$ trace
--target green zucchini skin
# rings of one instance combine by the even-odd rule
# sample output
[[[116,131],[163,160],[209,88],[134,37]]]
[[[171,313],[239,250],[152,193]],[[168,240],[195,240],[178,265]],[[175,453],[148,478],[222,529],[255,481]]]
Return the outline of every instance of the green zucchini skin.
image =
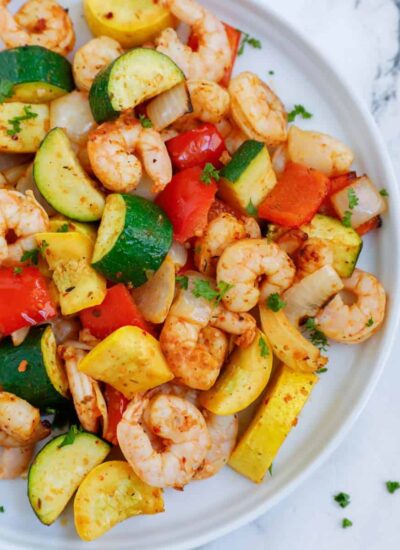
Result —
[[[14,347],[10,338],[3,340],[0,345],[0,387],[4,390],[14,394],[27,401],[32,405],[39,408],[44,411],[47,407],[60,408],[68,404],[68,400],[56,391],[49,378],[44,363],[41,348],[41,343],[46,327],[43,326],[39,327],[31,328],[29,334],[21,345]],[[19,372],[18,367],[25,359],[28,363],[27,368],[24,372]]]
[[[116,119],[120,114],[120,112],[115,110],[112,105],[108,92],[108,85],[110,77],[115,61],[98,73],[89,92],[89,101],[93,116],[97,123],[101,123],[106,121]]]
[[[261,152],[264,148],[266,144],[253,140],[248,140],[242,144],[231,160],[221,171],[221,177],[226,179],[233,183],[239,180],[251,163]]]
[[[29,83],[38,83],[38,87],[42,84],[46,84],[58,89],[58,93],[57,97],[71,91],[75,88],[73,79],[71,63],[65,58],[59,54],[40,46],[31,45],[33,46],[23,46],[4,50],[0,52],[0,80],[7,80],[11,82],[15,85],[19,85]],[[36,100],[33,97],[31,101]]]
[[[111,281],[118,282],[130,283],[137,287],[147,282],[149,278],[149,272],[154,272],[158,270],[165,258],[172,244],[173,234],[173,228],[171,222],[161,208],[149,201],[143,198],[126,194],[119,194],[122,200],[121,204],[125,210],[124,227],[111,248],[100,258],[96,258],[96,246],[93,257],[93,267]],[[107,202],[101,224],[107,224]]]

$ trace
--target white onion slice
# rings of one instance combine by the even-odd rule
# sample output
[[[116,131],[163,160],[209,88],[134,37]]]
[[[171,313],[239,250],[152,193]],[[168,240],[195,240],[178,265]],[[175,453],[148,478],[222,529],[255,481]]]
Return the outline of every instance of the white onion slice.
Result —
[[[175,270],[178,271],[186,264],[188,257],[188,252],[184,245],[175,241],[173,241],[172,245],[168,253],[168,255],[171,259],[175,265]]]
[[[331,197],[331,201],[339,217],[343,219],[349,210],[351,213],[351,224],[354,229],[386,211],[387,206],[385,201],[371,181],[366,175],[358,178],[349,186],[335,194]],[[353,189],[359,203],[351,209],[349,203],[349,189]]]
[[[186,83],[182,83],[159,95],[151,101],[148,104],[146,108],[147,116],[151,121],[155,130],[160,131],[166,128],[185,114],[192,112],[192,107],[190,98]]]
[[[11,337],[13,345],[14,346],[16,347],[22,344],[28,335],[30,328],[31,327],[24,327],[22,328],[17,330],[12,333],[11,332]]]
[[[336,294],[344,287],[343,283],[336,271],[331,265],[326,265],[313,273],[305,277],[287,290],[283,295],[283,300],[286,302],[285,313],[290,322],[297,327],[304,317],[314,317],[325,303]]]

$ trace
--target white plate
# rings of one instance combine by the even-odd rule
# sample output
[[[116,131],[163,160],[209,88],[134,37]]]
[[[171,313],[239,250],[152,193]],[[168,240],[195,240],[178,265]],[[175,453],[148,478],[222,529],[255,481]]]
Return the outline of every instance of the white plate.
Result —
[[[388,314],[384,330],[364,345],[352,347],[338,346],[331,347],[329,368],[314,391],[297,427],[287,440],[274,464],[274,476],[260,485],[254,485],[227,468],[213,479],[188,486],[184,492],[166,491],[166,513],[155,516],[133,518],[121,524],[93,544],[96,550],[114,548],[159,549],[176,549],[197,546],[237,528],[262,514],[287,495],[327,458],[344,437],[363,409],[382,371],[395,335],[399,317],[399,232],[400,217],[398,192],[389,159],[370,114],[329,65],[297,32],[267,8],[261,0],[243,0],[234,2],[211,0],[206,2],[226,21],[261,39],[263,50],[246,49],[244,56],[237,61],[236,71],[253,70],[273,86],[289,109],[296,103],[304,104],[314,115],[313,120],[297,122],[303,127],[327,132],[344,140],[356,152],[357,170],[368,173],[379,187],[386,187],[390,193],[390,215],[385,217],[383,228],[365,239],[365,245],[359,265],[377,274],[390,294]],[[64,521],[49,527],[41,525],[30,508],[26,495],[26,480],[0,483],[0,504],[5,507],[5,513],[0,515],[0,548],[75,549],[85,546],[76,535],[71,514],[67,513]],[[74,20],[80,44],[85,42],[88,35],[79,0],[64,1]],[[268,75],[269,69],[275,71],[273,78]],[[21,3],[13,2],[16,7]]]

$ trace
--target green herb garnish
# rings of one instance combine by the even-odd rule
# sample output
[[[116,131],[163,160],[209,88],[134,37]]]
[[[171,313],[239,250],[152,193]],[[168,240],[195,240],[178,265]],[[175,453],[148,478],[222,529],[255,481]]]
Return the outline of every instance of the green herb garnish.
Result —
[[[0,513],[4,513],[5,511],[5,510],[4,506],[0,506]]]
[[[251,199],[250,200],[246,208],[246,211],[249,216],[256,216],[258,215],[258,211],[257,209],[252,202]]]
[[[334,500],[338,503],[340,507],[344,508],[347,507],[350,503],[350,495],[346,493],[342,492],[341,492],[334,496]]]
[[[209,281],[200,279],[196,279],[194,282],[193,295],[196,297],[202,297],[209,301],[214,301],[217,306],[226,294],[234,286],[224,281],[220,281],[217,285],[217,289],[213,289]]]
[[[400,482],[396,481],[387,481],[386,484],[387,489],[390,494],[392,494],[399,489],[400,489]]]
[[[308,318],[304,326],[309,332],[309,338],[313,345],[317,347],[321,351],[327,351],[329,344],[326,335],[321,331],[317,328],[316,323],[314,318]]]
[[[14,274],[18,275],[22,273],[23,272],[23,268],[21,267],[14,267],[13,270]]]
[[[273,70],[269,70],[268,73],[270,75],[274,75],[275,73],[275,71]]]
[[[76,425],[72,425],[61,443],[58,447],[61,448],[68,445],[72,445],[74,442],[76,437],[79,433],[83,431],[79,426],[79,429]]]
[[[43,239],[38,247],[38,249],[42,257],[45,257],[45,252],[48,247],[49,247],[49,243],[46,241],[44,240]]]
[[[188,288],[188,284],[189,280],[187,276],[181,275],[183,276],[177,276],[176,279],[176,283],[183,289],[187,290]]]
[[[64,223],[57,229],[57,233],[64,233],[69,232],[69,225],[68,223]]]
[[[322,374],[327,372],[329,370],[326,368],[321,368],[317,370],[314,372],[317,374]]]
[[[342,219],[342,225],[349,228],[351,227],[351,223],[352,213],[351,211],[346,211]]]
[[[212,163],[207,163],[204,168],[201,174],[200,179],[204,184],[209,185],[210,185],[213,178],[215,181],[219,181],[220,177],[220,172],[216,169]]]
[[[1,80],[0,83],[0,103],[3,103],[6,99],[11,98],[13,94],[13,90],[14,86],[12,82],[8,80]]]
[[[382,197],[389,197],[389,195],[388,191],[384,188],[382,188],[379,192]]]
[[[277,293],[273,293],[267,298],[266,303],[269,309],[270,309],[275,312],[278,312],[286,306],[286,303],[281,299],[279,294]]]
[[[38,265],[39,255],[39,251],[37,247],[36,249],[25,251],[21,257],[20,260],[22,262],[31,261],[29,262],[33,265]]]
[[[353,188],[349,188],[347,192],[348,198],[348,200],[349,210],[346,211],[342,220],[342,224],[346,227],[351,227],[352,210],[359,204],[359,200]]]
[[[247,33],[242,33],[243,35],[242,39],[237,55],[240,56],[244,53],[244,51],[246,44],[247,44],[255,49],[262,49],[262,45],[261,41],[257,39],[252,37]]]
[[[309,112],[306,109],[303,105],[299,104],[298,104],[296,105],[295,105],[293,110],[288,113],[288,122],[292,122],[297,118],[295,117],[300,116],[304,119],[308,119],[312,118],[313,115]]]
[[[272,476],[273,464],[272,462],[270,466],[268,469],[269,474]]]
[[[345,528],[351,527],[353,524],[353,522],[347,518],[344,518],[342,522],[342,527]]]
[[[143,128],[152,128],[153,126],[153,124],[151,120],[144,115],[142,114],[139,115],[139,120]]]
[[[14,136],[21,132],[21,122],[32,119],[37,118],[38,114],[31,111],[32,107],[30,105],[26,105],[24,108],[25,115],[17,116],[13,118],[8,120],[8,122],[13,127],[7,130],[7,135]]]
[[[365,326],[369,328],[369,327],[373,326],[374,322],[373,318],[370,318],[367,322]]]
[[[265,358],[266,357],[269,355],[269,349],[265,340],[263,337],[260,337],[258,343],[260,350],[261,357]]]

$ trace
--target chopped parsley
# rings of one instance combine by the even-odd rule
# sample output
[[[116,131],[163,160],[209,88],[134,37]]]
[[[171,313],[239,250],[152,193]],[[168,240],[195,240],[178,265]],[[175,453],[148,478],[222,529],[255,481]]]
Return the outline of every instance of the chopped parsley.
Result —
[[[349,209],[345,212],[342,220],[342,224],[346,227],[351,227],[352,210],[359,204],[359,200],[353,188],[349,188],[347,192]]]
[[[326,368],[321,368],[317,370],[314,372],[317,374],[322,374],[327,372],[329,370]]]
[[[13,270],[14,274],[16,274],[17,275],[22,273],[23,272],[23,268],[21,267],[14,267]]]
[[[214,181],[219,181],[220,177],[220,173],[219,172],[214,166],[212,163],[207,163],[204,168],[201,174],[200,179],[204,184],[209,185],[211,184],[212,179],[216,180]]]
[[[387,481],[386,484],[387,489],[390,494],[392,494],[399,489],[400,489],[400,482],[396,481]]]
[[[310,318],[306,320],[305,327],[308,332],[309,330],[309,338],[313,345],[317,347],[321,351],[327,351],[329,345],[325,334],[317,328],[316,323],[314,318]]]
[[[202,297],[209,301],[214,301],[216,305],[220,303],[223,298],[230,289],[234,286],[224,281],[220,281],[217,285],[217,289],[213,289],[209,281],[201,279],[196,279],[194,282],[193,295],[196,297]]]
[[[152,128],[153,126],[153,124],[151,120],[144,115],[142,114],[139,115],[139,120],[143,128]]]
[[[388,191],[384,188],[382,188],[379,192],[382,197],[389,197],[389,195]]]
[[[304,119],[308,119],[312,118],[313,115],[309,112],[308,112],[304,106],[300,104],[296,104],[293,109],[293,110],[288,113],[288,122],[292,122],[297,118],[295,117],[300,116]]]
[[[7,135],[14,136],[21,132],[21,122],[32,119],[37,118],[38,114],[31,111],[32,107],[30,105],[26,105],[24,108],[25,115],[17,116],[13,118],[8,120],[8,122],[12,127],[7,130]]]
[[[272,462],[270,466],[268,469],[269,474],[272,476],[273,464]]]
[[[262,45],[261,41],[257,39],[252,37],[247,33],[243,33],[242,41],[241,42],[237,55],[240,56],[244,53],[244,51],[246,44],[247,44],[255,49],[262,49]]]
[[[64,223],[57,229],[57,233],[64,233],[69,232],[69,225],[68,223]]]
[[[252,202],[251,199],[250,200],[246,208],[246,211],[249,216],[256,216],[258,215],[258,211],[257,209]]]
[[[61,448],[65,446],[73,444],[77,435],[81,432],[83,431],[79,426],[79,429],[76,425],[72,425],[59,446],[59,448]]]
[[[188,288],[188,284],[189,280],[187,276],[181,275],[183,276],[177,276],[176,279],[176,283],[183,289],[187,290]]]
[[[5,511],[5,510],[4,506],[0,506],[0,513],[4,513]]]
[[[12,82],[6,79],[0,81],[0,103],[3,103],[6,99],[11,98],[13,94],[13,90],[14,86]]]
[[[258,343],[260,350],[261,357],[265,358],[266,357],[269,355],[269,349],[267,344],[264,338],[262,337],[260,337]]]
[[[38,265],[39,255],[39,249],[37,248],[32,250],[28,250],[24,252],[20,259],[21,262],[25,262],[29,261],[32,265]]]
[[[269,70],[268,73],[270,75],[274,75],[275,73],[275,71],[273,70]]]
[[[45,250],[49,247],[49,243],[46,241],[44,240],[43,239],[38,247],[38,249],[41,255],[44,257],[45,253]]]
[[[340,507],[344,508],[347,507],[350,503],[350,495],[346,493],[342,492],[341,492],[334,496],[334,500],[338,503]]]
[[[278,293],[273,293],[267,298],[266,303],[268,308],[275,312],[278,312],[286,306],[286,304],[280,297]]]
[[[353,522],[347,518],[344,518],[342,521],[342,527],[345,528],[351,527],[353,524]]]
[[[369,327],[373,326],[374,322],[373,318],[370,318],[367,322],[365,326],[369,328]]]

